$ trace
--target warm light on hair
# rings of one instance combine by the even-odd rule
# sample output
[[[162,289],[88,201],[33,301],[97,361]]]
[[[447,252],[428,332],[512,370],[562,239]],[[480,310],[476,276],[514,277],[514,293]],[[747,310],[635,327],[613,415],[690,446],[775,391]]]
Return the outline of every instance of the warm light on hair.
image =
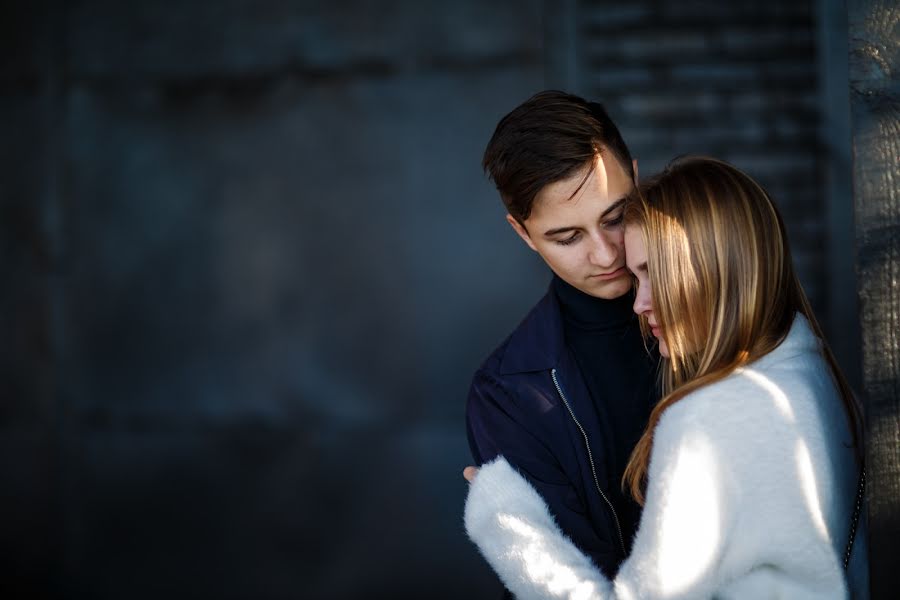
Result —
[[[639,185],[625,204],[625,224],[640,229],[646,246],[654,312],[671,357],[662,361],[662,399],[653,409],[646,430],[634,450],[623,477],[623,484],[641,504],[654,432],[662,412],[689,393],[726,377],[736,369],[773,351],[788,334],[797,312],[805,316],[818,339],[846,408],[855,446],[859,450],[861,411],[824,338],[794,269],[782,218],[766,192],[751,178],[726,162],[704,157],[689,157],[675,160],[660,174]],[[642,328],[646,333],[648,327],[642,318]]]

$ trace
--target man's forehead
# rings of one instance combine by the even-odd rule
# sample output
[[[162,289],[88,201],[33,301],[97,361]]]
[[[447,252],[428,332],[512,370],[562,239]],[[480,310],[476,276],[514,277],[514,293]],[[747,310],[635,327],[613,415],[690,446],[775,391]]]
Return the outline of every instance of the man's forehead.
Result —
[[[528,221],[535,220],[555,219],[555,217],[593,208],[599,213],[604,211],[631,191],[631,182],[614,157],[605,157],[599,155],[595,161],[586,165],[568,178],[548,184],[537,194]],[[582,202],[586,196],[592,202],[586,205]]]

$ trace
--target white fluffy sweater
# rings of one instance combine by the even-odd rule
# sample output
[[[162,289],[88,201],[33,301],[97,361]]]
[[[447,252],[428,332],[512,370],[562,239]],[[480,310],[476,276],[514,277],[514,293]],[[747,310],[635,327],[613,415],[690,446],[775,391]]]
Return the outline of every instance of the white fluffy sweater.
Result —
[[[696,391],[666,410],[655,432],[644,511],[630,556],[612,582],[560,532],[541,497],[502,457],[482,467],[471,487],[464,511],[467,533],[516,598],[639,599],[685,598],[768,599],[847,598],[849,585],[841,565],[857,490],[858,475],[843,405],[807,320],[798,315],[788,337],[774,351],[722,381]],[[854,581],[854,573],[864,574],[866,566],[864,527],[855,542],[850,578],[855,597],[865,597],[865,580]]]

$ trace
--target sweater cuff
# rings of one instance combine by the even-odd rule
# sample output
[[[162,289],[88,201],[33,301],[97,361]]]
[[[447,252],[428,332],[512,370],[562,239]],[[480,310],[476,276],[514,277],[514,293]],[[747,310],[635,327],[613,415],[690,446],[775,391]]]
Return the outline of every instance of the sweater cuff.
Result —
[[[595,600],[609,597],[611,584],[586,556],[560,530],[544,501],[532,486],[501,457],[481,467],[470,488],[465,507],[465,526],[469,536],[509,590],[520,600],[534,600],[552,598],[577,598],[585,600]]]

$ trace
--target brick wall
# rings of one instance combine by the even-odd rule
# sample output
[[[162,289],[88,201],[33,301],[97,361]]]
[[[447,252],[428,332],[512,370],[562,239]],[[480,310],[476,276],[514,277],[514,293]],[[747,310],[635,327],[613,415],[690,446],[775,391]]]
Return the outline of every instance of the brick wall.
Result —
[[[672,2],[641,0],[626,3],[592,0],[581,0],[578,5],[578,64],[577,85],[581,92],[605,103],[622,130],[645,175],[661,169],[672,157],[682,154],[706,154],[728,160],[755,177],[773,195],[787,223],[795,258],[804,286],[818,312],[824,315],[827,303],[823,251],[826,240],[822,175],[823,159],[820,142],[821,100],[818,79],[816,8],[814,1],[782,2],[695,0]]]

